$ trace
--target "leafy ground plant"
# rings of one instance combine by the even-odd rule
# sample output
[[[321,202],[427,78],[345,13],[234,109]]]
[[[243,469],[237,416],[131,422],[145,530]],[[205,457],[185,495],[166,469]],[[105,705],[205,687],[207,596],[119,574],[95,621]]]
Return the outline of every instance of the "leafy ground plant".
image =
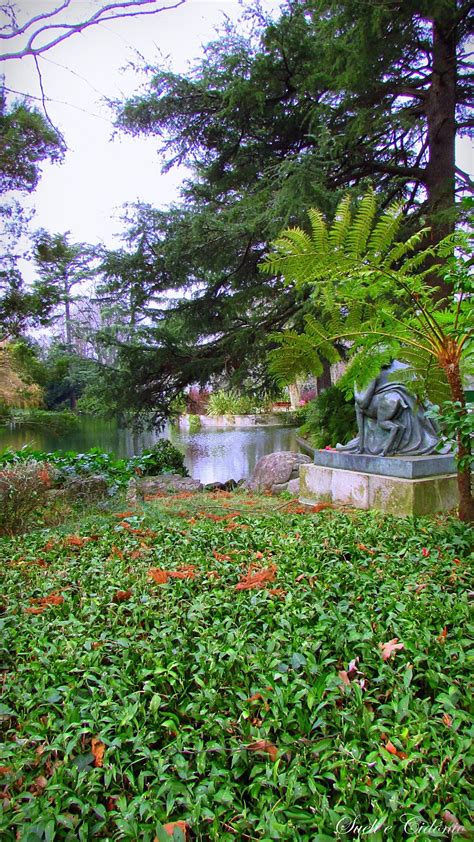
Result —
[[[0,542],[5,577],[0,632],[4,650],[1,726],[3,731],[1,840],[163,840],[172,833],[195,840],[323,840],[367,838],[373,842],[443,838],[472,831],[467,775],[469,762],[469,533],[466,525],[452,519],[396,519],[376,514],[309,510],[289,501],[218,494],[189,498],[185,494],[151,502],[142,510],[87,517],[74,528],[39,531]]]

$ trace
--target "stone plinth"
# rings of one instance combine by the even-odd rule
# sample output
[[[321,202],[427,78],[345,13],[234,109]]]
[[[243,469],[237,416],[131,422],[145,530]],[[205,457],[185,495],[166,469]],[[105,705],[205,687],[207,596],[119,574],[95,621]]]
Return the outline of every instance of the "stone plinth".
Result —
[[[306,505],[327,502],[362,509],[374,509],[399,516],[428,514],[449,510],[457,506],[459,501],[456,476],[452,457],[438,456],[407,458],[400,459],[393,457],[375,457],[353,454],[345,454],[333,451],[316,451],[314,464],[301,465],[299,500]]]

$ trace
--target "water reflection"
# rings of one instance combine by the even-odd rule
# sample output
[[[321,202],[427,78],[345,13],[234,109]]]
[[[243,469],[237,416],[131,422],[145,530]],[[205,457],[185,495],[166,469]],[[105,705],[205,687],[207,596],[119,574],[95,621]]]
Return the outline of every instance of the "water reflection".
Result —
[[[42,428],[34,429],[17,428],[12,430],[0,428],[0,449],[10,447],[17,450],[27,444],[47,452],[58,449],[84,451],[96,446],[105,452],[112,452],[121,457],[131,456],[150,446],[159,438],[168,438],[185,453],[185,463],[191,476],[205,483],[218,481],[222,482],[231,478],[238,480],[249,476],[258,460],[263,456],[277,450],[298,450],[295,428],[274,427],[254,428],[237,430],[207,428],[195,433],[180,431],[171,426],[160,433],[150,430],[137,435],[127,428],[121,428],[113,421],[83,417],[79,428],[61,436],[53,434],[50,430]]]
[[[257,461],[263,456],[274,451],[283,450],[298,450],[296,439],[296,432],[294,428],[273,427],[236,430],[209,429],[191,434],[182,432],[178,434],[173,433],[169,438],[186,453],[185,462],[191,476],[205,483],[217,481],[223,482],[231,478],[237,480],[248,477],[251,473]]]

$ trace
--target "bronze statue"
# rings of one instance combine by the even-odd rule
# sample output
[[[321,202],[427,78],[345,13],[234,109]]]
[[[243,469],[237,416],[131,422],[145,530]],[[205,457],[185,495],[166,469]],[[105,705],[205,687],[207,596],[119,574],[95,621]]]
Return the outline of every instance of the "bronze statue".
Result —
[[[425,413],[428,404],[423,405],[407,390],[406,386],[390,380],[390,375],[407,366],[395,360],[391,365],[383,367],[379,375],[364,390],[359,390],[355,386],[356,415],[359,435],[345,445],[337,445],[338,451],[383,456],[417,456],[440,452],[438,448],[440,437],[435,424]]]

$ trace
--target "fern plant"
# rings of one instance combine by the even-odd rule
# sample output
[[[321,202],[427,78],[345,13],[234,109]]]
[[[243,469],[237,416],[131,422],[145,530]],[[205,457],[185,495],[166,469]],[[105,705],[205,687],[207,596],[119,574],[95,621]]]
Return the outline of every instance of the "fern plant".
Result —
[[[434,248],[426,244],[429,229],[421,229],[405,240],[397,240],[404,217],[402,204],[396,202],[378,215],[375,193],[369,190],[353,213],[350,197],[344,198],[338,207],[333,224],[329,226],[321,213],[313,209],[309,213],[310,233],[298,228],[284,230],[262,262],[261,271],[281,274],[287,284],[313,286],[313,302],[322,317],[306,316],[304,332],[285,331],[271,337],[278,347],[269,354],[270,369],[283,384],[307,372],[320,373],[322,355],[332,362],[340,358],[336,343],[345,342],[350,362],[340,386],[347,392],[352,391],[354,381],[363,388],[379,373],[381,366],[396,358],[406,363],[408,367],[403,375],[413,390],[438,402],[448,399],[461,405],[461,425],[468,418],[462,377],[472,364],[473,313],[472,302],[472,282],[469,276],[465,235],[455,234]],[[474,512],[469,473],[470,446],[458,430],[457,436],[459,464],[460,518],[473,520]],[[453,291],[449,298],[440,299],[433,281],[435,271],[439,278],[448,278]]]

